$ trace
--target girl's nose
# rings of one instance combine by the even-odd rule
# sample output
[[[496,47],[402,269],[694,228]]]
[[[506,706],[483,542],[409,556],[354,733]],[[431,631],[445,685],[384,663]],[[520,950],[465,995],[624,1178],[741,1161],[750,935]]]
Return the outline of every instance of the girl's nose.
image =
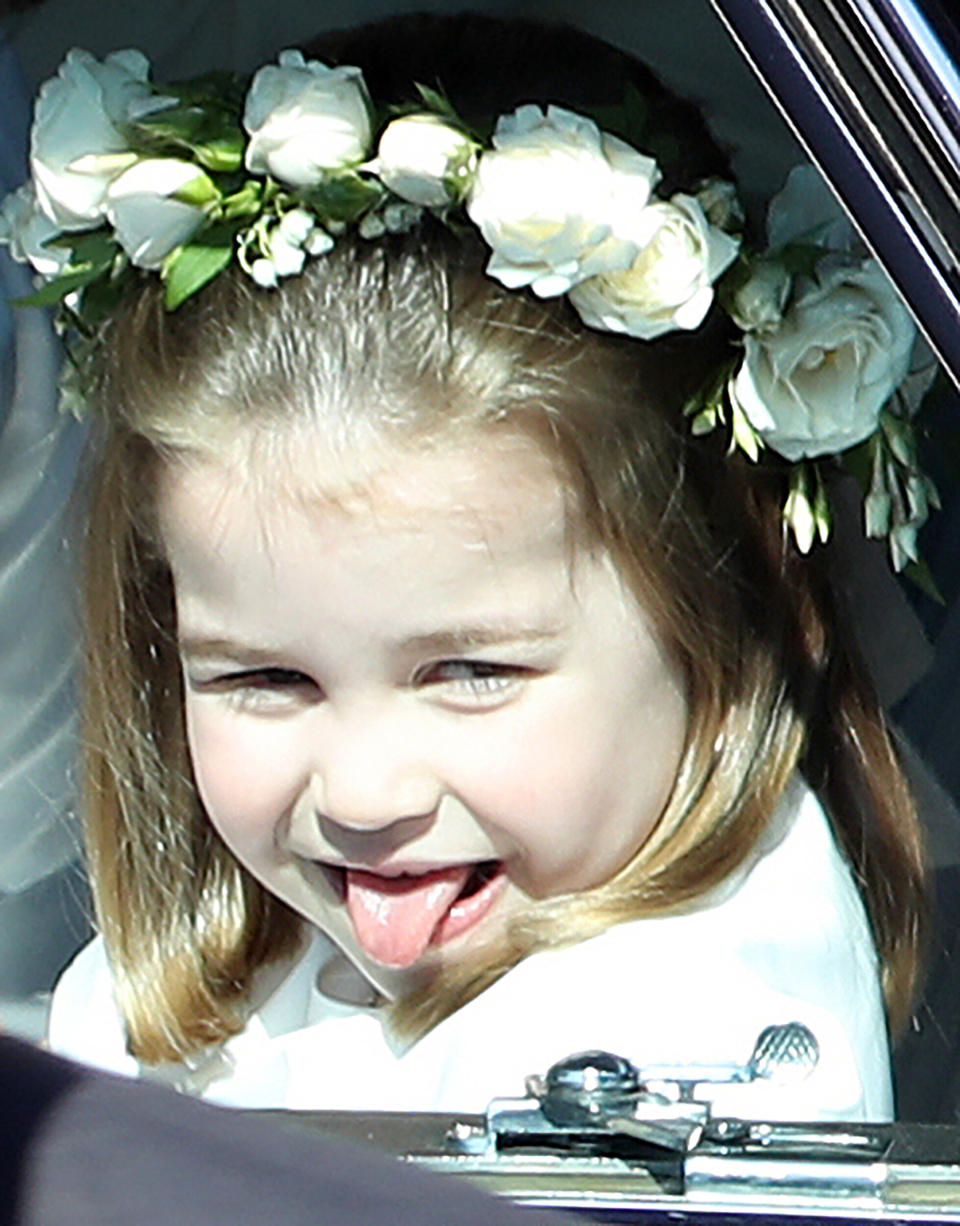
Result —
[[[358,717],[338,720],[336,728],[328,727],[316,755],[312,783],[312,800],[316,811],[324,820],[344,828],[359,831],[375,831],[410,819],[431,817],[437,808],[442,791],[440,780],[404,721]]]

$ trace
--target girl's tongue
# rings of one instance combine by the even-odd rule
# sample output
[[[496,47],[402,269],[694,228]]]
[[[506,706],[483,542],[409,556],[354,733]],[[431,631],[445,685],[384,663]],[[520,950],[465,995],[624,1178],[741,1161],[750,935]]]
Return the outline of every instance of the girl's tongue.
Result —
[[[471,863],[433,870],[422,875],[405,875],[389,877],[354,869],[345,869],[347,905],[358,940],[366,953],[381,964],[398,967],[410,966],[421,957],[429,945],[437,928],[465,887],[475,867]]]

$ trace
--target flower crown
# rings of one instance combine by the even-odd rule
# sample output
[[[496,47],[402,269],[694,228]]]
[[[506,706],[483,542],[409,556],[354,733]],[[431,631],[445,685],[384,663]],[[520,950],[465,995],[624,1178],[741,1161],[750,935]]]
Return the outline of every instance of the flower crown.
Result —
[[[588,326],[649,340],[672,331],[697,329],[718,297],[743,334],[742,346],[686,408],[695,434],[725,426],[731,444],[756,462],[764,452],[777,453],[789,473],[783,514],[803,552],[831,531],[823,466],[839,458],[863,477],[866,533],[887,538],[894,568],[917,561],[916,533],[938,496],[919,466],[912,419],[936,369],[905,308],[877,262],[867,254],[812,167],[797,167],[768,209],[766,249],[747,253],[742,239],[743,217],[733,185],[713,178],[668,199],[658,197],[658,163],[588,118],[557,106],[525,105],[498,119],[489,143],[467,130],[442,94],[419,86],[419,103],[378,123],[359,68],[327,66],[289,50],[254,75],[246,92],[234,77],[218,75],[159,89],[150,84],[147,58],[131,49],[98,59],[74,49],[38,94],[31,139],[31,180],[2,203],[0,239],[46,281],[24,304],[57,305],[68,354],[63,393],[69,406],[82,402],[98,331],[136,269],[153,270],[163,279],[167,309],[174,310],[235,260],[266,291],[301,271],[308,258],[323,255],[349,227],[368,239],[413,227],[426,209],[451,223],[464,212],[491,249],[487,272],[511,290],[527,287],[539,297],[566,296]]]

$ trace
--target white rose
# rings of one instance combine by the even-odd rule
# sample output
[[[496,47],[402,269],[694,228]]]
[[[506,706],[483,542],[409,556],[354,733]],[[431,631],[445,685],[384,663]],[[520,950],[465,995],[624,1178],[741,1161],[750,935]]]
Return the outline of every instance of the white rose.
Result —
[[[193,237],[206,218],[205,210],[194,201],[209,180],[196,164],[176,159],[159,158],[140,161],[114,179],[107,191],[106,210],[118,241],[134,264],[144,269],[158,269],[169,253]]]
[[[814,166],[805,163],[794,167],[789,174],[783,188],[770,201],[767,217],[768,246],[772,250],[778,250],[789,243],[813,242],[834,250],[850,251],[856,243],[853,227],[823,177]]]
[[[32,184],[28,183],[6,197],[0,207],[0,243],[7,243],[12,257],[20,263],[29,262],[36,271],[46,278],[54,278],[70,260],[69,249],[45,246],[46,241],[62,233],[61,227],[50,219],[39,207]]]
[[[710,225],[699,202],[691,196],[675,195],[671,201],[649,205],[644,214],[647,239],[632,264],[625,270],[602,274],[578,284],[568,296],[587,325],[648,340],[674,330],[695,330],[709,311],[714,295],[713,284],[736,257],[740,245],[734,237]]]
[[[80,229],[94,227],[103,215],[107,187],[113,178],[134,160],[123,129],[132,105],[141,103],[153,93],[148,83],[149,63],[142,54],[131,49],[110,54],[102,63],[88,52],[75,49],[68,53],[56,76],[42,85],[37,102],[31,136],[31,167],[40,207],[64,229]]]
[[[368,97],[360,69],[352,67],[331,68],[318,61],[306,62],[301,52],[288,50],[280,53],[278,65],[269,65],[256,72],[247,95],[243,123],[251,139],[246,152],[246,166],[252,173],[269,174],[291,186],[301,188],[315,186],[329,172],[360,164],[366,158],[372,138]]]
[[[880,410],[907,374],[915,336],[915,325],[877,261],[828,256],[821,263],[816,280],[803,280],[778,329],[745,337],[745,356],[729,390],[756,431],[770,447],[791,461],[844,450],[862,441],[876,429]]]
[[[655,162],[617,138],[601,132],[593,121],[552,105],[545,114],[540,108],[529,104],[498,120],[491,150],[481,155],[467,210],[493,252],[486,270],[510,289],[528,285],[541,297],[560,295],[587,277],[628,267],[637,254],[636,224],[660,175]]]
[[[372,168],[384,184],[397,195],[415,204],[428,207],[444,205],[460,193],[451,190],[451,181],[458,178],[465,182],[471,175],[476,155],[476,144],[470,138],[438,116],[431,114],[415,114],[395,119],[388,124],[379,141],[377,156]]]

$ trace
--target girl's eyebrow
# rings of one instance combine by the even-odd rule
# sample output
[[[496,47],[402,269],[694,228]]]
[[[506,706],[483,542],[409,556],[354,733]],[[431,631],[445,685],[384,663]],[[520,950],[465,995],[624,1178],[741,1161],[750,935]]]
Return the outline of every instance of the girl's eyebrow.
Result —
[[[180,653],[194,659],[211,658],[228,658],[235,662],[261,666],[276,661],[277,651],[252,645],[245,645],[226,638],[194,636],[187,635],[178,637]]]
[[[559,624],[533,627],[503,623],[456,627],[410,636],[394,643],[395,650],[417,654],[451,654],[493,646],[516,643],[539,645],[555,640],[563,630]],[[253,666],[262,666],[276,662],[277,650],[250,644],[242,644],[228,638],[186,635],[179,638],[180,654],[195,660],[219,658]]]
[[[398,648],[416,653],[454,653],[491,646],[519,643],[536,645],[554,640],[560,635],[563,627],[559,624],[529,626],[507,623],[492,623],[479,625],[447,628],[432,632],[414,635],[404,639],[397,644]]]

